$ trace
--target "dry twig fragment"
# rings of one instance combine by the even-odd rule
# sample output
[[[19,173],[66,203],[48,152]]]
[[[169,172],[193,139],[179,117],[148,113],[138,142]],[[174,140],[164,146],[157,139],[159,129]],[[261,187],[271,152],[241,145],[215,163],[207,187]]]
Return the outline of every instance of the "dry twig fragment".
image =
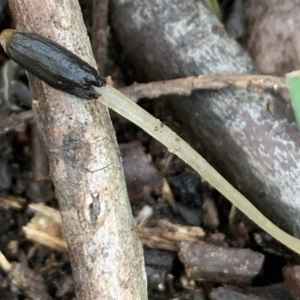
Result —
[[[246,285],[250,284],[253,277],[257,275],[261,269],[264,259],[264,255],[261,254],[248,249],[236,249],[212,246],[212,245],[189,242],[183,242],[179,244],[180,250],[179,257],[183,264],[184,264],[187,275],[190,279],[199,280],[203,280],[226,283],[237,285]]]
[[[119,90],[134,101],[137,102],[138,99],[145,98],[151,99],[161,97],[159,96],[174,95],[189,96],[193,91],[202,89],[211,90],[217,90],[228,87],[231,87],[238,90],[246,90],[254,92],[260,92],[268,90],[276,91],[286,89],[286,85],[285,78],[281,77],[262,75],[216,75],[212,76],[203,76],[182,78],[170,80],[147,83],[148,84],[134,84]]]

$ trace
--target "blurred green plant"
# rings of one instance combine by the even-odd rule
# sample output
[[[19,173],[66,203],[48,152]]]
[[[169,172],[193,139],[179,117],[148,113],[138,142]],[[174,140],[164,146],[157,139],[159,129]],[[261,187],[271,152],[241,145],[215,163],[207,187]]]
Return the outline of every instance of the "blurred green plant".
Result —
[[[299,129],[300,129],[300,70],[299,70],[288,73],[286,75],[287,86],[290,94],[292,106]]]
[[[221,9],[219,3],[219,1],[217,0],[205,0],[205,3],[209,10],[210,10],[221,22],[223,17],[222,14]]]

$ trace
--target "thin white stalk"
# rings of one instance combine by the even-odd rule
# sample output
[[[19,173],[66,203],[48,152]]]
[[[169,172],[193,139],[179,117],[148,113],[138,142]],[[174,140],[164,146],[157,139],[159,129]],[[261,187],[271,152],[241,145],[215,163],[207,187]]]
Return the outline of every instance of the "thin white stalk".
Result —
[[[224,178],[198,153],[174,132],[127,97],[109,85],[104,87],[95,89],[102,95],[99,99],[103,104],[132,122],[141,128],[154,138],[166,146],[171,153],[175,154],[191,167],[203,178],[208,182],[250,219],[268,233],[280,242],[295,252],[300,254],[300,240],[288,234],[279,228],[268,219],[246,198]]]

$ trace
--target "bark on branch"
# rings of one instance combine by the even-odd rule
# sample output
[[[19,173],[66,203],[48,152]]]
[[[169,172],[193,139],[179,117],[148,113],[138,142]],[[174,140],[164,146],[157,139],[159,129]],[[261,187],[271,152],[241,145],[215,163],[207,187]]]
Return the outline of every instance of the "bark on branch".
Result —
[[[53,89],[32,76],[29,76],[30,85],[34,95],[33,108],[37,123],[44,140],[49,157],[51,173],[55,186],[63,222],[64,232],[68,245],[76,290],[77,299],[146,299],[146,284],[142,248],[137,236],[127,195],[123,172],[114,132],[109,117],[107,109],[97,101],[85,101]],[[38,0],[9,0],[10,5],[15,21],[18,30],[37,32],[58,42],[94,66],[95,64],[87,36],[78,2],[71,0],[66,1]]]

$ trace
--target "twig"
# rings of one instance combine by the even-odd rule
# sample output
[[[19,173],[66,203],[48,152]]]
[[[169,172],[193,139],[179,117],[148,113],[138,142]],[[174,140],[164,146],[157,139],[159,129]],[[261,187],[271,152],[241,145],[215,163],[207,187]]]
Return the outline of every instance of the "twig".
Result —
[[[250,285],[254,277],[257,276],[260,271],[264,261],[264,255],[260,253],[247,249],[229,248],[200,243],[188,242],[184,241],[179,244],[179,258],[184,265],[187,276],[190,279],[198,280],[200,278],[207,281],[238,285]]]
[[[2,207],[5,209],[13,209],[18,210],[22,209],[26,202],[27,201],[23,198],[3,196],[0,196],[0,207]]]
[[[28,76],[33,96],[33,109],[38,128],[43,138],[48,155],[51,173],[59,203],[63,224],[65,237],[68,245],[77,299],[147,299],[146,278],[142,248],[137,236],[127,195],[125,182],[115,136],[109,117],[107,108],[101,105],[100,101],[85,101],[51,88],[33,76]],[[76,54],[80,56],[90,64],[95,66],[91,50],[78,1],[62,1],[59,5],[59,10],[56,2],[51,0],[10,0],[9,4],[18,30],[37,32],[63,45]]]
[[[189,96],[194,90],[203,89],[216,90],[228,87],[231,87],[238,90],[247,90],[255,92],[261,92],[267,90],[271,90],[276,91],[287,88],[285,80],[283,77],[270,76],[264,75],[218,75],[214,76],[205,76],[181,78],[172,80],[161,81],[144,84],[134,84],[130,86],[119,89],[125,95],[135,102],[143,98],[154,99],[162,96],[173,95]],[[33,120],[33,114],[31,111],[27,111],[16,114],[14,114],[0,121],[0,134],[3,134],[15,128],[18,124]]]
[[[134,101],[137,102],[138,99],[145,98],[151,99],[168,95],[177,95],[186,96],[190,95],[193,91],[201,89],[217,90],[222,88],[231,87],[238,90],[246,90],[254,92],[261,92],[265,90],[271,90],[276,91],[287,88],[285,78],[281,77],[261,75],[216,75],[214,76],[203,76],[182,78],[171,80],[147,83],[148,84],[134,84],[128,87],[121,88],[120,91]]]
[[[23,231],[28,239],[51,248],[57,250],[62,251],[66,251],[68,250],[66,242],[63,238],[62,229],[62,222],[61,217],[58,211],[50,207],[46,206],[42,204],[32,204],[28,207],[32,210],[35,211],[35,215],[26,226],[23,227]]]
[[[138,224],[137,229],[139,237],[144,245],[153,248],[174,251],[178,251],[177,242],[190,241],[196,242],[200,240],[205,236],[205,233],[201,227],[185,226],[170,223],[167,219],[155,220],[155,225],[151,222],[151,226],[147,227],[148,220],[151,216],[153,208],[145,206],[136,220]],[[61,233],[62,231],[62,225],[59,211],[47,206],[39,204],[31,204],[30,209],[34,210],[36,213],[30,221],[23,229],[27,238],[36,243],[49,247],[58,251],[67,251],[67,245]]]
[[[138,233],[141,240],[143,244],[151,248],[158,249],[173,251],[177,252],[179,249],[177,244],[184,241],[187,242],[198,242],[205,237],[205,233],[201,227],[195,226],[184,226],[171,223],[167,220],[162,219],[157,221],[156,226],[147,227],[142,224],[138,226]]]
[[[0,267],[4,272],[8,273],[11,269],[11,265],[7,259],[6,258],[0,250]]]
[[[53,249],[57,251],[66,251],[68,250],[67,245],[64,239],[57,237],[55,237],[47,233],[37,229],[31,227],[25,226],[27,227],[23,227],[23,230],[27,239],[39,244],[46,246]]]

